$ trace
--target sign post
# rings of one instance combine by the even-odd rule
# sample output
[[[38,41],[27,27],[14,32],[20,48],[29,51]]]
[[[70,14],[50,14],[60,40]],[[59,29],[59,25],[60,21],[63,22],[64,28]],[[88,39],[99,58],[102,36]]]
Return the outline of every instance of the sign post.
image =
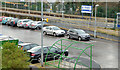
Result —
[[[88,5],[82,5],[81,7],[82,17],[83,20],[83,13],[90,13],[90,23],[88,23],[88,29],[91,22],[91,16],[92,10],[92,6]]]

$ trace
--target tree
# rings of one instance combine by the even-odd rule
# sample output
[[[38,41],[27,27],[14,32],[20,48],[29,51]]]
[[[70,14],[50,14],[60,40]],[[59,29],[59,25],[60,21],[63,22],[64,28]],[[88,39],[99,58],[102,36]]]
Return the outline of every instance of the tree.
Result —
[[[6,42],[8,43],[3,44],[2,55],[2,67],[3,69],[6,68],[4,69],[8,68],[12,69],[19,68],[29,68],[29,65],[28,67],[29,63],[30,62],[26,62],[29,60],[28,56],[23,52],[25,51],[20,50],[14,43],[10,43]]]

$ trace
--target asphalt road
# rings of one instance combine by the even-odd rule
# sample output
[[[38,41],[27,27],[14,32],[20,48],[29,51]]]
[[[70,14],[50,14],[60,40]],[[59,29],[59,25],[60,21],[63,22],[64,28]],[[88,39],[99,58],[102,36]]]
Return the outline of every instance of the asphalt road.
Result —
[[[103,68],[118,68],[118,43],[116,42],[109,41],[101,39],[94,39],[96,40],[85,41],[81,41],[81,42],[93,44],[94,45],[93,50],[93,59]],[[5,25],[0,25],[0,33],[2,30],[2,34],[7,35],[12,37],[17,38],[22,41],[25,42],[30,42],[37,43],[37,44],[41,45],[41,32],[40,30],[36,31],[38,30],[25,29],[16,27],[13,27]],[[67,39],[67,37],[54,37],[50,35],[45,35],[44,38],[44,44],[45,46],[49,46],[53,44],[60,39]],[[78,55],[80,51],[69,50],[70,54],[69,53],[69,57],[73,57],[78,56]],[[82,46],[78,44],[78,45],[76,44],[77,47],[82,47]]]

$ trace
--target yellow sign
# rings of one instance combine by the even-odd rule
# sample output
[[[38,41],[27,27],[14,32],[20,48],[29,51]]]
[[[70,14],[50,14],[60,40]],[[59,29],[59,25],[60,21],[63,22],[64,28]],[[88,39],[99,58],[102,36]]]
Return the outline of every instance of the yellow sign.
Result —
[[[48,22],[48,18],[47,17],[46,22]]]

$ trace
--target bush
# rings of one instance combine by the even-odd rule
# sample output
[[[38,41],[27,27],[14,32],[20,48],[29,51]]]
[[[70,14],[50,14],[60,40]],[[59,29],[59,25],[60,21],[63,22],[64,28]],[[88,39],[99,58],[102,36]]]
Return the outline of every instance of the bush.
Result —
[[[8,68],[12,69],[17,68],[28,68],[29,66],[28,67],[29,63],[27,62],[29,59],[24,52],[25,51],[20,50],[14,43],[5,43],[4,45],[3,43],[2,56],[2,68]]]

